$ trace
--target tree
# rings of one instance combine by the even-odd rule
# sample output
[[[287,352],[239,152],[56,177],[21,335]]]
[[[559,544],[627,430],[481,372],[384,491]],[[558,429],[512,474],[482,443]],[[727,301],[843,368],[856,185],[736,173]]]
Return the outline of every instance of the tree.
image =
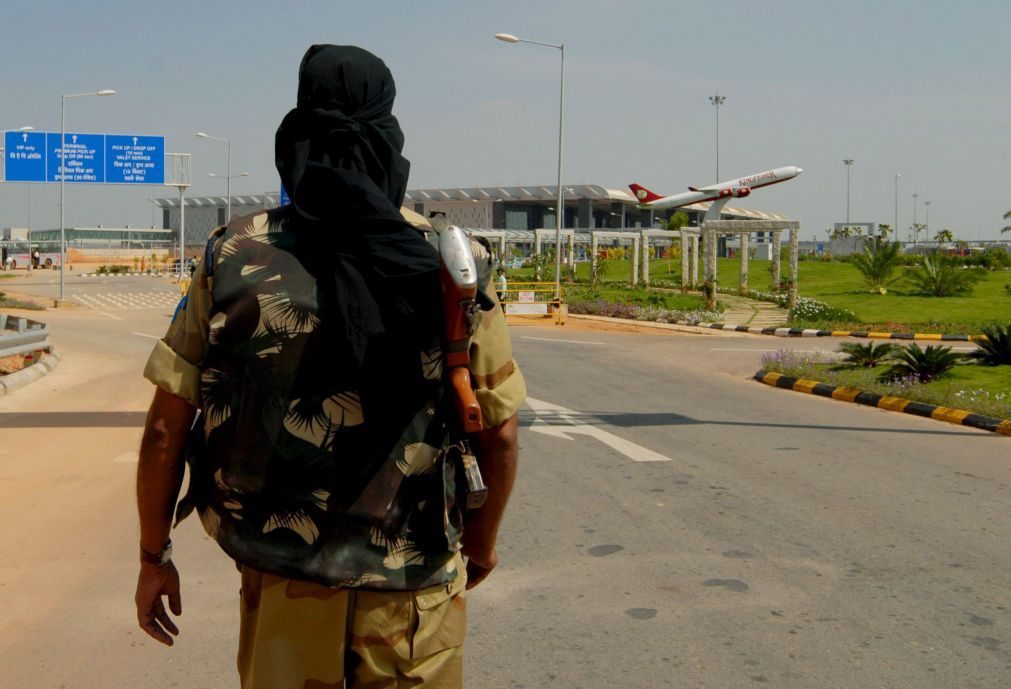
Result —
[[[669,231],[677,231],[688,225],[689,219],[686,213],[682,211],[676,211],[666,223],[666,229]]]
[[[863,276],[866,283],[871,292],[886,294],[888,285],[894,280],[896,270],[901,260],[900,252],[902,248],[898,242],[889,242],[878,239],[869,239],[865,241],[863,253],[855,254],[852,258],[852,263]]]
[[[936,233],[934,240],[939,244],[944,243],[949,243],[954,241],[954,236],[950,229],[942,229]]]
[[[1011,231],[1011,224],[1008,224],[1001,229],[1001,234]],[[1011,220],[1011,209],[1003,215],[1003,220]]]
[[[878,226],[879,232],[879,237],[883,240],[887,238],[889,234],[892,234],[894,230],[890,224],[881,224]]]
[[[936,255],[932,261],[929,256],[925,256],[922,264],[908,274],[908,280],[920,293],[932,296],[945,297],[971,291],[974,284],[980,280],[982,276],[979,270],[973,269],[968,270],[954,264],[942,255]]]
[[[910,226],[911,237],[914,244],[914,254],[917,250],[917,245],[919,234],[927,230],[927,226],[922,223],[915,223]]]

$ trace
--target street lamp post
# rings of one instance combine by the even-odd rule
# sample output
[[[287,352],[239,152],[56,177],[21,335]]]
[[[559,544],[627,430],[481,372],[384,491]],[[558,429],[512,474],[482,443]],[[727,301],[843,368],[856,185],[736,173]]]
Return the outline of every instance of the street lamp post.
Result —
[[[924,228],[927,234],[928,242],[930,237],[929,222],[929,209],[931,202],[929,201],[925,201],[925,219]]]
[[[116,94],[116,90],[104,89],[97,91],[63,95],[61,101],[61,131],[59,165],[60,191],[60,301],[65,300],[65,274],[66,252],[65,221],[65,194],[66,160],[66,143],[65,138],[66,134],[65,121],[66,101],[71,98],[90,96],[110,96]]]
[[[898,183],[902,173],[896,173],[894,177],[894,220],[893,231],[897,241],[899,237],[898,232],[899,232],[898,209]]]
[[[564,80],[565,44],[555,44],[522,39],[510,34],[500,33],[495,35],[495,39],[509,43],[526,43],[559,49],[561,58],[560,69],[559,133],[558,137],[557,190],[556,231],[556,239],[555,301],[560,303],[561,230],[564,214],[564,193],[562,183],[563,159],[564,111]]]
[[[718,184],[720,180],[719,173],[719,107],[725,102],[726,98],[725,96],[720,96],[717,88],[715,95],[708,97],[712,105],[715,105],[716,119],[716,181]]]
[[[844,159],[843,161],[846,167],[847,175],[847,183],[846,206],[846,222],[848,227],[850,220],[850,169],[855,159]]]
[[[201,138],[225,142],[227,149],[226,188],[226,214],[225,223],[227,224],[231,218],[231,203],[230,182],[233,177],[231,174],[231,139],[209,135],[203,132],[197,132],[196,137]],[[245,176],[249,174],[249,172],[234,176],[236,177]],[[219,175],[211,174],[211,176],[222,177]]]
[[[912,228],[913,232],[914,254],[917,254],[917,241],[918,237],[917,216],[917,199],[919,194],[914,192],[912,195],[913,203],[913,221]]]

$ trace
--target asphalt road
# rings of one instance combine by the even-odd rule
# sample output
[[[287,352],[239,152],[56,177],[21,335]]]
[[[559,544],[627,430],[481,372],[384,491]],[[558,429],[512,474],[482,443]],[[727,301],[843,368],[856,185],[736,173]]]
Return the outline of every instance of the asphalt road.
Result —
[[[628,334],[569,327],[513,327],[515,353],[528,380],[530,404],[523,412],[521,474],[502,536],[500,569],[470,597],[467,687],[827,687],[1006,688],[1011,671],[1011,528],[1007,520],[1011,474],[1007,439],[961,427],[765,387],[749,380],[761,349],[826,347],[827,343],[727,335]],[[234,687],[238,575],[193,519],[183,523],[174,539],[184,586],[182,633],[174,649],[161,648],[135,628],[132,605],[137,535],[132,488],[141,423],[152,390],[139,376],[146,354],[166,325],[171,308],[81,308],[44,314],[65,357],[54,374],[0,401],[0,579],[5,614],[0,619],[0,666],[4,687]]]

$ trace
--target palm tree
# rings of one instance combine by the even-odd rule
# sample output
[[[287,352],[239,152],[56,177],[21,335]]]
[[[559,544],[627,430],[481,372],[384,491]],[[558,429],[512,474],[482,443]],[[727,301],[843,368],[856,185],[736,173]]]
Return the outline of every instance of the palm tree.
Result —
[[[942,243],[949,243],[954,241],[953,234],[950,229],[942,229],[936,233],[934,240],[940,245]]]
[[[1011,231],[1011,224],[1008,224],[1001,229],[1001,234]],[[1003,220],[1011,220],[1011,209],[1003,215]]]
[[[888,284],[893,281],[895,272],[901,260],[901,245],[897,242],[889,242],[876,239],[867,239],[862,253],[854,254],[851,259],[852,263],[862,274],[870,291],[881,294],[886,294]]]

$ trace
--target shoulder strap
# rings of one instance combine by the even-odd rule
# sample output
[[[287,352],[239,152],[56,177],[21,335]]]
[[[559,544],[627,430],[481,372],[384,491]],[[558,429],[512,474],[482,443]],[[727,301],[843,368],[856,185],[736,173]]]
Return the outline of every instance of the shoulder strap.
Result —
[[[205,247],[204,258],[204,266],[205,274],[208,278],[213,277],[215,267],[213,253],[217,241],[223,234],[227,226],[220,226],[211,232]]]

